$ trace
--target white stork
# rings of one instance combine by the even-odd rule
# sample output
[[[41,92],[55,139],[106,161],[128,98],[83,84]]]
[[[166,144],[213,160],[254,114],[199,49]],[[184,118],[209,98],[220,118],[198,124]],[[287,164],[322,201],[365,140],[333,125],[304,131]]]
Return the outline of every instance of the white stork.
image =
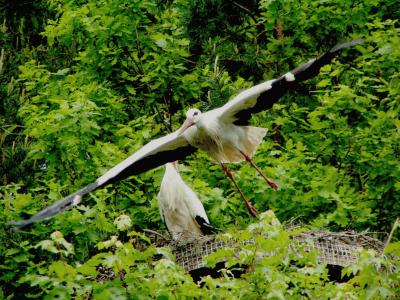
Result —
[[[159,193],[157,198],[159,206],[161,218],[165,223],[168,230],[174,239],[178,239],[184,236],[197,236],[211,233],[214,229],[209,225],[209,220],[202,204],[193,190],[184,182],[179,173],[177,167],[176,162],[171,163],[167,163],[165,167],[165,172],[161,184]]]
[[[29,219],[10,223],[19,228],[50,217],[79,203],[83,196],[96,189],[165,164],[177,160],[181,160],[193,153],[198,149],[206,151],[212,159],[221,164],[228,176],[232,179],[239,191],[240,191],[230,172],[222,163],[229,162],[238,162],[244,160],[249,161],[265,179],[271,187],[276,188],[275,184],[263,175],[261,171],[254,165],[251,158],[265,134],[267,129],[247,126],[252,114],[271,108],[275,102],[296,83],[313,77],[317,75],[321,67],[329,63],[342,49],[361,44],[363,40],[355,40],[334,47],[322,55],[300,66],[278,78],[259,84],[244,91],[221,107],[202,114],[198,109],[189,109],[186,116],[186,120],[180,129],[163,137],[153,140],[129,157],[108,171],[94,182],[44,209]],[[256,211],[241,192],[240,192],[250,213],[254,215]]]

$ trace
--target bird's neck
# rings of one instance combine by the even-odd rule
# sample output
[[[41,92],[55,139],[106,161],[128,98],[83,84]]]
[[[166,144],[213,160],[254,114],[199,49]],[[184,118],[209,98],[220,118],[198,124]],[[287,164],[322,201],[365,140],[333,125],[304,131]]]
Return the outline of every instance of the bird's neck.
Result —
[[[207,131],[207,125],[201,117],[195,125],[200,132],[204,132]]]

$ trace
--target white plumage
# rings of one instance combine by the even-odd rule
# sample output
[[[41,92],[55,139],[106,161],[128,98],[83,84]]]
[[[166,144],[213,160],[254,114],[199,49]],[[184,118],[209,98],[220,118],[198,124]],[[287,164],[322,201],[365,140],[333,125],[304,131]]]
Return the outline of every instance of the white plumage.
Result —
[[[272,189],[277,189],[278,187],[276,183],[264,175],[262,171],[258,168],[252,160],[252,157],[265,135],[268,129],[255,127],[247,126],[252,114],[256,113],[269,108],[297,81],[302,81],[316,75],[322,66],[330,62],[341,49],[356,45],[362,42],[362,40],[358,40],[336,46],[321,56],[306,63],[276,79],[270,80],[250,88],[240,93],[232,100],[220,107],[202,114],[199,109],[189,109],[186,115],[186,119],[179,131],[191,145],[202,150],[206,151],[211,159],[221,164],[225,172],[233,182],[244,201],[249,211],[252,215],[256,215],[256,210],[245,197],[236,182],[232,174],[223,164],[228,162],[235,163],[245,160],[249,162],[264,179]]]
[[[298,82],[303,81],[317,75],[321,67],[328,63],[343,49],[362,43],[362,40],[356,40],[336,46],[320,56],[275,79],[259,84],[240,93],[232,100],[221,107],[202,114],[198,109],[191,109],[187,111],[186,120],[180,129],[170,134],[152,141],[122,162],[111,169],[92,183],[46,208],[27,220],[12,222],[18,229],[31,223],[52,217],[60,212],[70,208],[80,202],[83,196],[98,188],[176,160],[181,160],[199,149],[206,151],[211,159],[221,164],[225,172],[234,183],[243,198],[250,213],[254,215],[256,211],[243,195],[229,170],[223,164],[227,162],[237,163],[245,159],[254,167],[272,188],[276,189],[277,185],[263,174],[251,159],[266,133],[268,129],[248,126],[252,114],[271,108],[279,98]]]
[[[209,226],[209,220],[201,202],[193,190],[184,182],[179,173],[175,163],[167,163],[165,166],[165,172],[162,180],[158,197],[158,201],[161,217],[175,240],[183,236],[194,236],[204,234],[204,228]]]
[[[224,107],[222,107],[202,114],[198,109],[190,109],[187,113],[187,118],[182,129],[182,134],[189,143],[191,145],[199,149],[206,151],[211,159],[218,163],[238,163],[246,159],[240,151],[251,157],[253,156],[257,148],[262,141],[267,132],[267,128],[263,128],[248,126],[240,126],[236,125],[227,118],[224,118]]]

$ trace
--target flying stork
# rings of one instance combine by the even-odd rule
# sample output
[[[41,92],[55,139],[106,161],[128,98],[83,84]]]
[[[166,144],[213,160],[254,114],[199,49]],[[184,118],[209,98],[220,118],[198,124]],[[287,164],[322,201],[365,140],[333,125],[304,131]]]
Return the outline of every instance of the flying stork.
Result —
[[[159,206],[161,218],[165,223],[168,230],[174,239],[178,239],[184,237],[196,236],[213,233],[214,229],[210,224],[209,220],[202,204],[193,190],[184,182],[179,173],[176,162],[174,162],[165,164],[165,171],[157,198]]]
[[[238,162],[246,160],[260,173],[271,187],[277,189],[276,183],[264,176],[251,159],[266,132],[266,129],[247,126],[252,114],[265,110],[270,109],[279,98],[297,83],[313,77],[317,75],[322,66],[327,64],[343,49],[363,43],[360,39],[337,45],[322,55],[303,64],[278,78],[267,81],[245,90],[221,107],[202,113],[197,109],[189,109],[186,115],[186,120],[180,129],[167,135],[151,141],[126,159],[112,168],[94,182],[86,186],[44,209],[29,219],[10,223],[17,228],[51,217],[81,202],[83,196],[96,189],[126,178],[149,170],[170,162],[183,159],[200,149],[207,152],[211,159],[221,164],[225,172],[231,179],[240,192],[250,213],[254,215],[257,211],[247,200],[241,192],[229,170],[223,164],[227,162]]]

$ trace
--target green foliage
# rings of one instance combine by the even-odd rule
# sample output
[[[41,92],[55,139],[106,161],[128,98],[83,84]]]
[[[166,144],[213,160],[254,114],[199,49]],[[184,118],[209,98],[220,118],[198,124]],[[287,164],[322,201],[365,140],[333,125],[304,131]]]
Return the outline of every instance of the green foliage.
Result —
[[[17,1],[7,1],[1,4],[0,19],[0,129],[0,184],[6,184],[9,182],[17,181],[24,176],[24,172],[32,172],[34,162],[25,160],[26,154],[29,148],[29,140],[24,134],[20,121],[17,117],[17,113],[20,105],[19,99],[20,95],[24,93],[17,79],[19,75],[18,66],[28,59],[35,57],[41,56],[42,52],[46,51],[45,47],[39,45],[41,40],[40,33],[43,29],[43,24],[46,18],[52,15],[52,12],[44,9],[44,3],[39,1],[24,3]],[[26,176],[25,181],[29,184],[30,178]],[[46,55],[48,59],[52,55]]]
[[[142,252],[132,246],[135,239],[150,243],[139,231],[144,228],[163,229],[156,200],[163,168],[150,171],[92,193],[76,208],[16,234],[5,225],[8,221],[29,217],[39,210],[92,181],[152,139],[178,128],[188,107],[208,109],[222,105],[239,91],[260,81],[274,78],[321,53],[338,42],[363,37],[366,43],[348,51],[322,70],[319,76],[296,87],[269,111],[253,117],[252,124],[270,129],[253,160],[281,187],[277,192],[269,189],[248,164],[230,165],[242,189],[259,211],[273,210],[281,222],[294,218],[306,226],[336,230],[351,229],[388,232],[400,211],[399,76],[400,52],[399,1],[324,1],[272,0],[258,1],[182,0],[171,1],[107,0],[43,0],[24,3],[9,1],[0,12],[0,238],[0,298],[120,299],[169,298],[291,299],[304,298],[331,299],[397,299],[400,294],[399,264],[372,251],[361,251],[359,262],[345,271],[356,276],[343,285],[327,281],[327,268],[317,262],[315,252],[306,252],[297,244],[297,256],[291,249],[289,237],[296,233],[285,231],[270,211],[254,224],[234,188],[221,169],[200,152],[180,164],[182,175],[203,202],[213,225],[224,230],[238,244],[217,252],[206,259],[211,266],[225,259],[224,277],[217,279],[203,278],[202,289],[175,263],[169,249],[148,248]],[[386,254],[398,255],[398,229],[385,249]],[[247,264],[249,272],[235,279],[228,267],[239,268]],[[251,237],[255,244],[242,244]],[[393,273],[387,271],[397,264]]]

